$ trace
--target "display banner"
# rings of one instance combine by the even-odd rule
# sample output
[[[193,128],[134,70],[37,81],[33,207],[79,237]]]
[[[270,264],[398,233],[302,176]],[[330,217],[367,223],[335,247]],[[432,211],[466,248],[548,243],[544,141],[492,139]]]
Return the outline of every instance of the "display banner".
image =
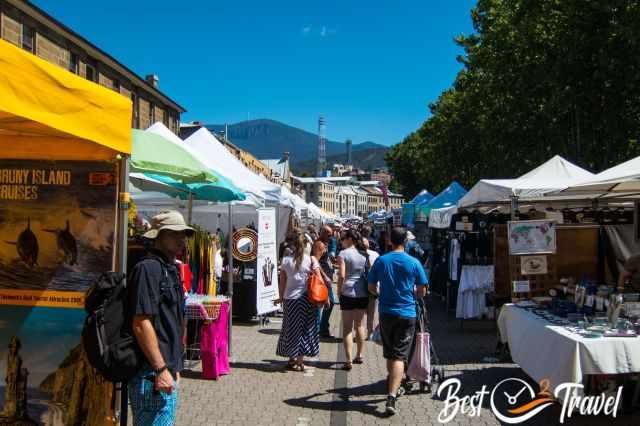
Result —
[[[80,357],[80,334],[86,314],[83,308],[85,291],[101,273],[113,270],[117,195],[116,163],[97,162],[0,160],[0,305],[0,369],[4,391],[4,410],[0,415],[0,422],[28,424],[27,418],[37,424],[65,424],[70,421],[69,402],[83,398],[82,394],[88,371]],[[27,405],[27,413],[18,418],[18,412],[9,407]]]
[[[258,210],[258,237],[257,260],[257,289],[256,293],[257,299],[257,314],[262,315],[279,309],[273,303],[280,297],[278,284],[277,267],[276,220],[274,208],[262,208]]]
[[[457,213],[457,206],[448,207],[437,209],[432,209],[429,214],[429,228],[445,229],[450,227],[453,216]]]
[[[413,203],[406,203],[402,205],[402,225],[406,227],[411,227],[415,224],[414,218],[415,214],[415,204]]]
[[[529,221],[512,221],[508,222],[508,231],[509,251],[511,255],[526,254],[533,254],[556,253],[556,225],[555,221],[539,220],[531,220]]]

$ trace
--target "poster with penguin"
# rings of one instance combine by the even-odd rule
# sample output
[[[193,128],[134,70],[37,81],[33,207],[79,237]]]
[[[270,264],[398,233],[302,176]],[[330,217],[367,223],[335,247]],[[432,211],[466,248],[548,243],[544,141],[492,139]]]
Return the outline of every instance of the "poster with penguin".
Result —
[[[102,272],[113,270],[117,197],[116,167],[114,163],[98,162],[0,160],[0,306],[0,382],[7,385],[0,388],[0,399],[3,403],[0,413],[0,424],[77,424],[69,417],[68,402],[74,397],[81,398],[86,377],[77,376],[76,368],[81,365],[80,336],[86,313],[83,308],[85,291]],[[27,412],[14,409],[24,404]]]
[[[29,301],[28,297],[19,300],[20,292],[29,291],[85,292],[91,281],[102,272],[112,270],[115,227],[116,185],[114,165],[94,162],[54,162],[5,160],[0,162],[0,304],[18,304]],[[44,302],[41,297],[36,302]]]

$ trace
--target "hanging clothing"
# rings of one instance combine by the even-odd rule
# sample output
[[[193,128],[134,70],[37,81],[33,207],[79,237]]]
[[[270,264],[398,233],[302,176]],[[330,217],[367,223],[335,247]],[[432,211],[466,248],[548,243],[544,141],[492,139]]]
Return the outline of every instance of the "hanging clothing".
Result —
[[[212,379],[216,380],[222,375],[229,374],[230,370],[228,355],[228,337],[229,303],[223,303],[220,308],[218,319],[202,326],[200,349],[202,364],[202,377],[205,379]]]
[[[460,259],[461,247],[460,243],[457,238],[453,238],[450,242],[449,269],[449,276],[452,281],[458,281],[459,259]]]
[[[494,291],[495,287],[494,265],[464,265],[462,269],[456,307],[456,318],[466,319],[477,318],[486,313],[486,294]]]

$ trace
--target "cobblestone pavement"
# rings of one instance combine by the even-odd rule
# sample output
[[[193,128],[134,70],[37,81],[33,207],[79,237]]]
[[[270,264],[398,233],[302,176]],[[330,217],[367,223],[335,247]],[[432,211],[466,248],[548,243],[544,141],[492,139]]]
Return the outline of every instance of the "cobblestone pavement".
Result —
[[[386,391],[386,369],[380,346],[367,342],[364,365],[355,365],[350,373],[339,370],[344,357],[340,340],[322,342],[319,359],[308,361],[309,367],[306,372],[285,372],[283,359],[276,356],[275,351],[281,318],[275,318],[264,328],[257,323],[233,325],[233,342],[232,373],[216,381],[201,380],[199,367],[185,373],[181,382],[177,425],[293,425],[297,426],[318,425],[383,425],[392,424],[423,425],[440,424],[437,419],[445,403],[432,394],[419,393],[417,388],[398,400],[399,413],[390,419],[383,414]],[[486,385],[489,389],[505,378],[516,377],[533,383],[516,365],[487,362],[484,358],[493,355],[497,341],[495,326],[493,322],[466,322],[462,329],[459,322],[447,317],[442,304],[434,301],[430,304],[432,337],[447,377],[458,377],[462,382],[462,395],[472,395]],[[575,426],[607,425],[634,426],[640,425],[640,415],[618,415],[617,419],[598,417],[572,417],[563,424]],[[480,415],[474,417],[458,414],[448,425],[501,425],[491,412],[489,401],[485,398]],[[560,407],[549,407],[525,425],[559,425]],[[340,313],[337,306],[332,317],[332,334],[339,335]]]

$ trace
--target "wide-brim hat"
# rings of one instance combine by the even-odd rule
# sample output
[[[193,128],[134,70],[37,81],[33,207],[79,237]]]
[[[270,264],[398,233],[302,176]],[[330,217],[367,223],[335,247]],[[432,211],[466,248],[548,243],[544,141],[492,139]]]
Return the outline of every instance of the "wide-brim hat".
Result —
[[[187,236],[191,236],[194,234],[195,230],[187,225],[181,213],[177,211],[163,211],[151,219],[151,229],[144,234],[144,237],[150,239],[155,239],[162,230],[168,230],[180,232],[181,231],[185,232]]]

